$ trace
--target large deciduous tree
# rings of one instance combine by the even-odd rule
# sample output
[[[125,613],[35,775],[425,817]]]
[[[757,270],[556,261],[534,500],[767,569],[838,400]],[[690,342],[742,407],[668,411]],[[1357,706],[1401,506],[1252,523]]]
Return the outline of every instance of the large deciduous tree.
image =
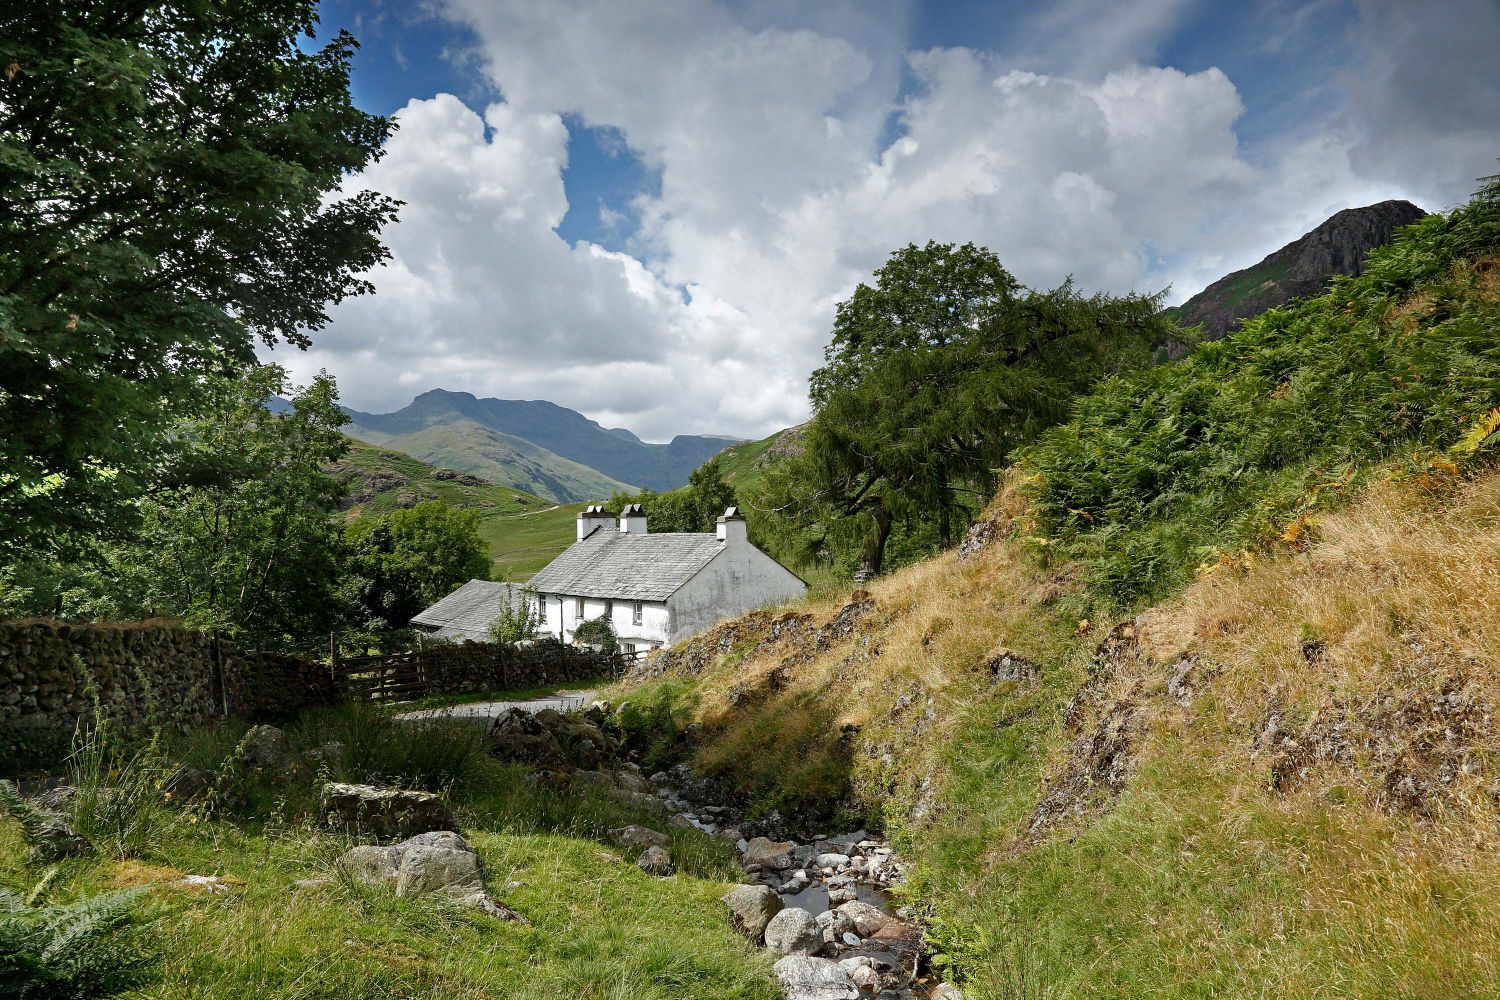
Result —
[[[308,345],[308,333],[325,325],[327,304],[370,289],[361,273],[388,256],[377,235],[398,204],[370,191],[338,193],[346,178],[376,159],[394,124],[354,108],[347,88],[354,40],[342,31],[320,46],[309,44],[316,21],[316,0],[16,0],[0,5],[0,554],[62,537],[71,530],[96,531],[119,504],[169,475],[174,425],[203,401],[217,374],[254,363],[254,342]]]
[[[478,532],[478,513],[454,508],[440,501],[431,501],[384,515],[368,515],[349,524],[346,533],[354,582],[372,632],[378,633],[407,628],[412,617],[468,580],[488,578],[490,557]]]
[[[1150,350],[1176,331],[1159,313],[1157,298],[1082,296],[1068,283],[1047,293],[1024,290],[987,248],[931,243],[900,249],[837,309],[832,340],[809,384],[814,413],[800,455],[773,468],[755,503],[773,511],[772,529],[798,533],[825,547],[858,549],[858,561],[867,572],[880,573],[891,533],[898,524],[933,524],[939,545],[951,543],[955,518],[987,497],[1011,449],[1065,417],[1075,396],[1106,374],[1149,361]]]

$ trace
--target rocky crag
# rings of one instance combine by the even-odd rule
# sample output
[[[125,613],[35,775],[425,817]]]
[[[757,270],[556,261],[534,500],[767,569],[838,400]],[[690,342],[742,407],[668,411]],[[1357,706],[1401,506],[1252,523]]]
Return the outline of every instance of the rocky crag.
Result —
[[[1334,276],[1360,274],[1370,250],[1390,242],[1396,231],[1425,217],[1427,212],[1408,201],[1390,200],[1373,205],[1340,211],[1304,236],[1272,253],[1254,266],[1226,275],[1173,310],[1182,327],[1202,326],[1208,339],[1220,339],[1242,321],[1299,297],[1322,294]]]

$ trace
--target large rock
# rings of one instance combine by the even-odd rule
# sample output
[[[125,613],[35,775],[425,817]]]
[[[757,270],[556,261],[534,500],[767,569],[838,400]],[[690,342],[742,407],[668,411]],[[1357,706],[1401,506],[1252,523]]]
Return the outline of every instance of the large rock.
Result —
[[[765,944],[768,949],[779,954],[812,954],[820,950],[824,942],[822,933],[814,917],[805,910],[796,907],[784,908],[770,919],[764,931]]]
[[[758,866],[763,869],[781,871],[794,867],[795,863],[793,852],[795,845],[789,842],[776,842],[764,837],[755,837],[749,841],[744,852],[744,862],[746,866]]]
[[[636,863],[639,868],[649,874],[660,877],[665,877],[672,873],[673,867],[669,853],[666,849],[658,846],[652,846],[646,848],[639,856]]]
[[[772,969],[781,983],[786,1000],[856,1000],[860,992],[846,970],[834,961],[802,955],[789,955],[777,961]]]
[[[30,855],[33,861],[50,864],[68,858],[92,853],[93,845],[89,840],[77,832],[61,815],[43,814],[39,821],[24,833],[25,839],[30,847]]]
[[[407,842],[404,849],[396,880],[396,895],[406,897],[432,892],[458,897],[470,896],[484,891],[482,867],[478,855],[470,849],[460,849]]]
[[[248,766],[259,769],[278,778],[290,778],[302,769],[302,764],[294,755],[284,732],[275,726],[259,725],[248,731],[242,742],[241,759]]]
[[[550,730],[530,712],[517,708],[512,708],[498,716],[489,729],[488,740],[492,754],[504,760],[535,765],[557,765],[563,763],[564,757],[561,746]]]
[[[862,937],[874,936],[892,918],[874,906],[862,901],[855,900],[841,904],[836,910],[854,924],[856,932]]]
[[[847,915],[836,910],[830,910],[822,912],[814,919],[820,931],[821,937],[824,942],[834,943],[842,940],[844,935],[855,932],[855,926],[853,920]]]
[[[347,829],[384,838],[405,838],[426,832],[450,830],[457,825],[451,812],[438,795],[428,792],[329,782],[324,785],[322,791],[322,813]]]
[[[525,921],[521,916],[487,895],[484,885],[482,861],[470,845],[459,835],[451,831],[430,831],[390,846],[359,845],[349,850],[338,860],[339,867],[357,881],[373,885],[394,885],[396,895],[406,897],[434,894],[471,906],[500,919]]]
[[[732,890],[721,898],[728,908],[732,925],[753,942],[760,941],[769,922],[784,906],[780,896],[766,885],[743,885]]]
[[[632,824],[611,831],[611,836],[615,842],[630,851],[639,852],[651,847],[659,847],[665,849],[670,848],[670,839],[667,835],[647,828]]]

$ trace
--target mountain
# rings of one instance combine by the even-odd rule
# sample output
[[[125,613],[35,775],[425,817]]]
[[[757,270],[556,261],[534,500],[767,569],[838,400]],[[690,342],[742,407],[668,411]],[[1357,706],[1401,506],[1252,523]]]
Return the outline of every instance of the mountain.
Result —
[[[1369,251],[1390,242],[1396,231],[1425,217],[1426,212],[1408,201],[1390,200],[1373,205],[1340,211],[1299,239],[1279,249],[1252,267],[1226,275],[1173,310],[1182,327],[1202,325],[1209,339],[1218,339],[1242,321],[1298,297],[1321,294],[1333,276],[1360,274]]]
[[[600,499],[617,489],[635,486],[667,491],[685,484],[691,471],[737,439],[727,437],[680,435],[665,444],[645,443],[626,429],[607,429],[577,412],[550,402],[477,398],[469,393],[436,389],[422,394],[401,410],[379,415],[344,408],[354,423],[346,430],[353,437],[405,451],[425,460],[450,466],[562,501]]]

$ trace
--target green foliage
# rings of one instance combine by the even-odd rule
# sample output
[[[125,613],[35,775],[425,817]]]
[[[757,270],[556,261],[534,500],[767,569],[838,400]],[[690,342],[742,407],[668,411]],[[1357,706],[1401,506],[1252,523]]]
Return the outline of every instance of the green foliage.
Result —
[[[101,852],[121,859],[142,856],[153,848],[173,819],[163,797],[162,788],[172,768],[162,751],[161,733],[155,731],[143,745],[133,745],[119,734],[111,720],[103,715],[96,704],[94,725],[80,725],[68,763],[69,784],[76,790],[66,809],[73,827]]]
[[[1485,429],[1485,417],[1500,401],[1500,300],[1469,263],[1500,250],[1500,185],[1492,181],[1470,204],[1447,215],[1429,216],[1371,255],[1363,275],[1338,280],[1328,294],[1265,313],[1222,341],[1203,344],[1182,362],[1107,380],[1077,404],[1075,420],[1048,432],[1022,453],[1029,489],[1046,531],[1060,538],[1062,551],[1089,562],[1098,582],[1122,602],[1165,593],[1199,564],[1215,562],[1223,553],[1273,540],[1305,514],[1344,495],[1381,463],[1400,461],[1422,466],[1443,449]]]
[[[393,123],[353,107],[347,86],[355,41],[342,31],[320,47],[305,43],[317,22],[315,0],[192,1],[174,4],[9,3],[0,10],[0,254],[0,554],[53,549],[116,524],[130,512],[123,504],[172,474],[170,459],[185,440],[174,430],[214,385],[205,377],[253,364],[255,340],[301,345],[327,322],[326,304],[370,289],[361,273],[387,257],[377,233],[395,214],[396,202],[366,190],[339,197],[337,189],[377,157]]]
[[[810,394],[816,413],[806,432],[802,454],[769,471],[748,506],[771,513],[772,534],[802,542],[808,555],[860,563],[871,573],[881,572],[893,531],[905,536],[912,557],[950,543],[961,521],[988,497],[1011,450],[1068,415],[1070,400],[1106,375],[1149,362],[1151,349],[1176,332],[1151,297],[1083,297],[1068,283],[1047,293],[1023,290],[990,251],[973,245],[930,244],[899,249],[877,273],[874,286],[861,284],[849,300],[840,304],[824,367],[812,374]]]
[[[725,481],[723,465],[716,455],[691,473],[687,486],[662,494],[646,488],[633,496],[617,492],[605,507],[616,514],[629,504],[638,503],[644,506],[652,533],[675,532],[710,532],[716,529],[716,520],[727,508],[736,504],[735,489]]]
[[[400,722],[377,705],[354,702],[310,716],[303,726],[304,742],[311,744],[342,743],[342,755],[332,763],[334,776],[342,780],[441,791],[452,788],[468,789],[482,784],[488,762],[483,727],[465,719],[419,722]]]
[[[490,627],[490,636],[493,641],[512,644],[535,639],[542,622],[542,615],[538,594],[533,588],[525,587],[520,590],[518,605],[504,598],[500,602],[499,614]]]
[[[262,405],[267,396],[287,391],[285,371],[271,365],[254,367],[237,379],[213,379],[213,403],[201,414],[179,429],[188,444],[178,481],[142,502],[142,528],[134,544],[110,550],[94,588],[115,595],[117,613],[139,616],[166,615],[181,618],[188,625],[228,636],[244,648],[305,648],[319,643],[340,618],[341,536],[330,516],[343,490],[323,467],[343,454],[346,442],[338,429],[344,421],[332,379],[323,374],[294,396],[295,408],[274,414]]]
[[[118,996],[150,980],[157,958],[140,944],[140,926],[132,922],[132,914],[142,894],[141,889],[112,892],[64,903],[39,906],[12,891],[0,888],[0,996],[20,1000],[84,1000]]]
[[[572,631],[573,643],[595,647],[603,652],[613,653],[618,651],[618,644],[613,625],[605,615],[582,622]]]
[[[378,628],[405,629],[412,617],[470,579],[486,579],[490,562],[477,530],[479,518],[476,512],[455,509],[439,501],[431,501],[385,515],[361,518],[347,525],[346,534],[359,601],[368,619]]]
[[[468,474],[439,469],[421,460],[386,447],[375,447],[351,438],[349,453],[329,470],[334,476],[347,484],[351,494],[359,491],[367,497],[358,500],[356,513],[361,515],[389,513],[410,504],[408,497],[416,497],[418,502],[440,500],[452,508],[475,510],[482,517],[499,517],[536,511],[550,506],[551,502],[516,489],[480,480]]]

